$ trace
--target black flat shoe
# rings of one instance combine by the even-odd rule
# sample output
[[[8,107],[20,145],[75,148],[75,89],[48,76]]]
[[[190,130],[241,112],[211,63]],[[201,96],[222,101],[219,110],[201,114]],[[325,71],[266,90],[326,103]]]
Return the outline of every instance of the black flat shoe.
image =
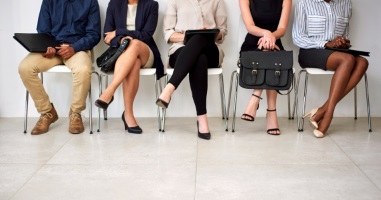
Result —
[[[128,126],[125,120],[124,113],[126,112],[123,112],[122,117],[121,117],[125,127],[125,131],[126,130],[130,133],[137,134],[141,134],[143,132],[141,128],[139,126],[131,127]]]
[[[165,101],[159,98],[158,98],[156,102],[156,104],[160,107],[165,108],[163,109],[167,109],[169,105],[169,102],[165,102]]]
[[[199,124],[197,120],[198,137],[202,139],[209,140],[211,139],[211,135],[210,132],[206,133],[200,133],[199,130]]]
[[[107,110],[108,106],[113,102],[114,98],[113,95],[109,103],[107,103],[99,99],[98,98],[95,102],[95,105],[99,108],[101,108],[105,110]]]

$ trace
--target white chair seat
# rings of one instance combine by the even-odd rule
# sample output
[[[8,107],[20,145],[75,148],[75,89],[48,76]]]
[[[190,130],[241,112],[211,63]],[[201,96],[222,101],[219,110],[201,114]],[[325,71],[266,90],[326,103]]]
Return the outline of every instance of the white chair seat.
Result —
[[[219,75],[223,73],[223,72],[222,68],[208,68],[208,75]],[[174,70],[173,68],[168,68],[167,67],[166,72],[168,75],[172,75]]]
[[[326,71],[321,69],[315,68],[305,68],[305,69],[307,72],[308,73],[312,75],[330,75],[334,74],[334,71]]]
[[[145,69],[140,69],[140,75],[155,75],[156,73],[156,68],[143,68]]]
[[[55,73],[59,72],[57,73],[61,72],[65,72],[69,73],[72,71],[65,65],[55,65],[57,66],[53,67],[45,72],[49,72]]]

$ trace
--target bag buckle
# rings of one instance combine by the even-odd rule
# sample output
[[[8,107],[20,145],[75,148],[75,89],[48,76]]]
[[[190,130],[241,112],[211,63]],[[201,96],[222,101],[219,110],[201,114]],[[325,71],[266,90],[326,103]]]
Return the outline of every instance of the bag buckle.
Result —
[[[275,73],[276,76],[280,76],[280,74],[281,74],[279,70],[276,70]]]
[[[252,73],[253,75],[257,75],[257,73],[258,75],[257,70],[252,70]]]

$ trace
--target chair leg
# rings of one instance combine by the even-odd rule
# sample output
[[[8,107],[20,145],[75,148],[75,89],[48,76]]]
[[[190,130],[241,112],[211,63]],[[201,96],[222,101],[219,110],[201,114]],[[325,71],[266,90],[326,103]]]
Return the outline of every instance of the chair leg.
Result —
[[[235,126],[236,110],[237,102],[238,86],[238,73],[236,73],[235,76],[236,77],[235,80],[235,90],[234,101],[233,114],[232,119],[233,117],[232,124],[232,132],[235,132]]]
[[[227,114],[227,120],[228,120],[230,109],[231,98],[232,88],[234,75],[238,72],[236,70],[232,72],[230,81],[229,94],[228,99]]]
[[[108,86],[108,75],[105,75],[105,90]],[[105,120],[109,119],[107,117],[107,109],[105,110],[103,110],[104,116],[104,120]]]
[[[370,107],[369,93],[368,84],[367,74],[364,74],[365,83],[366,95],[367,106],[368,122],[368,126],[369,132],[372,132],[371,118]]]
[[[93,130],[92,117],[92,102],[91,89],[91,85],[90,83],[89,96],[89,105],[90,103],[89,110],[89,122],[90,134],[93,134]]]
[[[223,75],[222,72],[219,76],[220,82],[220,91],[221,99],[222,113],[225,124],[225,131],[228,131],[227,115],[226,112],[226,101],[224,87],[224,82]]]
[[[299,86],[301,73],[305,72],[307,70],[302,69],[298,74],[298,80],[293,80],[297,83],[295,83],[294,96],[294,103],[292,117],[293,120],[296,112],[297,120],[297,124],[299,123],[298,118],[298,112],[297,114],[298,108],[298,99],[299,101],[298,94]]]
[[[24,134],[28,133],[27,132],[27,124],[28,110],[28,106],[29,94],[28,90],[26,90],[26,94],[25,107],[24,122]]]
[[[93,74],[94,72],[97,76],[98,80],[99,96],[97,97],[100,97],[102,92],[102,81],[101,76],[98,72],[94,71]],[[100,132],[100,114],[101,110],[102,109],[98,108],[98,125],[97,132]]]
[[[288,102],[288,114],[289,120],[294,118],[293,117],[292,115],[291,117],[291,98],[290,94],[291,92],[290,90],[287,96]],[[293,73],[293,77],[292,82],[293,87],[295,87],[295,73]],[[294,89],[295,91],[295,88]]]
[[[357,120],[357,86],[355,86],[354,89],[354,119]]]
[[[308,74],[307,72],[302,70],[301,72],[300,70],[299,76],[299,80],[300,82],[300,77],[302,72],[305,72],[305,77],[304,92],[303,101],[302,114],[299,119],[298,113],[298,109],[296,107],[297,111],[296,109],[298,120],[298,130],[299,132],[303,131],[304,127],[304,121],[303,116],[305,115],[306,101],[307,94],[308,80]],[[299,84],[298,85],[299,87]]]
[[[162,124],[161,129],[162,127],[162,132],[165,132],[165,127],[166,113],[166,109],[162,109],[162,114],[163,112],[162,117]],[[169,79],[168,75],[165,75],[165,83],[168,84]]]
[[[156,99],[155,100],[157,99],[159,94],[157,93],[161,92],[159,90],[159,80],[157,80],[156,75],[154,75],[155,87],[155,95]],[[161,107],[157,106],[157,111],[158,125],[159,133],[161,130],[161,119],[160,112],[160,108]]]

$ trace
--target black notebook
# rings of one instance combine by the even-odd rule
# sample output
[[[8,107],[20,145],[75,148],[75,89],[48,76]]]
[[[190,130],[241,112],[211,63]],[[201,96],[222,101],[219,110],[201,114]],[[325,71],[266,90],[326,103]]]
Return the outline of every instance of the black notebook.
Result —
[[[13,38],[21,44],[24,48],[30,52],[46,52],[48,47],[55,47],[60,46],[60,43],[56,41],[50,36],[48,34],[40,33],[15,33],[13,37]]]
[[[350,49],[334,48],[327,47],[327,49],[338,51],[347,53],[351,54],[355,56],[368,56],[368,57],[370,56],[370,52],[356,50]]]
[[[217,38],[220,31],[219,29],[199,29],[197,30],[187,30],[185,33],[184,44],[186,44],[192,36],[200,34],[203,35],[209,39],[207,40],[216,41]]]

